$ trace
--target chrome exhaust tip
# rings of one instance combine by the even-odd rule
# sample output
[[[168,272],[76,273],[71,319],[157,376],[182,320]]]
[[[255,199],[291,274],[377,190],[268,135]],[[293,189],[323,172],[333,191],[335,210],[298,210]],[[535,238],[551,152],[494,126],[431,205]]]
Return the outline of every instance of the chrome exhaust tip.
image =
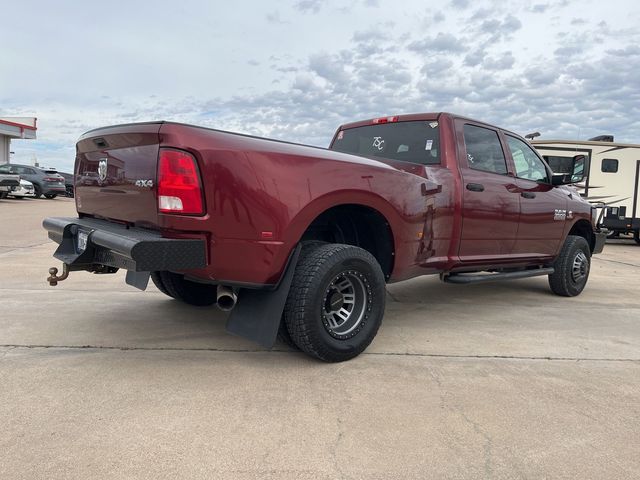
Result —
[[[232,310],[235,306],[237,302],[237,295],[231,287],[226,286],[222,285],[218,285],[217,290],[217,306],[220,310],[224,311],[228,311]]]

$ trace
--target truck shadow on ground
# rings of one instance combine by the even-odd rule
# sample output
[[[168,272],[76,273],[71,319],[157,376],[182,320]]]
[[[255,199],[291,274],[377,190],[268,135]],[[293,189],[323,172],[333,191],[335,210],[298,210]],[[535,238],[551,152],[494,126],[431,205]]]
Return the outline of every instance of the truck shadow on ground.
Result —
[[[94,330],[91,335],[103,339],[110,338],[110,343],[146,348],[219,349],[245,351],[264,351],[262,347],[225,331],[225,324],[229,314],[214,307],[194,307],[156,293],[149,292],[140,297],[142,308],[128,301],[119,301],[114,298],[108,311],[96,310],[90,315]],[[401,327],[414,323],[403,314],[410,312],[416,313],[425,308],[425,322],[446,322],[442,315],[434,315],[433,308],[427,308],[427,304],[446,309],[448,305],[459,305],[466,310],[470,307],[482,309],[482,305],[505,305],[523,304],[534,305],[554,301],[555,296],[550,295],[545,277],[516,281],[467,286],[444,284],[435,277],[422,277],[388,286],[387,303],[387,313],[383,323]],[[289,350],[285,345],[278,343],[274,347],[278,350]]]

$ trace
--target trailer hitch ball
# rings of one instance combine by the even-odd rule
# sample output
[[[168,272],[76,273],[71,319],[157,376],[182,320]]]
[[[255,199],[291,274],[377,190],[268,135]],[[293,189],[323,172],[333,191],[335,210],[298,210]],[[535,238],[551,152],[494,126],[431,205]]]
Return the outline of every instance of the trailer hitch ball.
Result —
[[[57,276],[58,272],[58,268],[54,267],[49,268],[49,272],[50,276],[47,278],[47,282],[48,282],[50,286],[55,286],[61,281],[65,280],[69,275],[69,268],[67,264],[63,264],[63,272],[61,276]]]

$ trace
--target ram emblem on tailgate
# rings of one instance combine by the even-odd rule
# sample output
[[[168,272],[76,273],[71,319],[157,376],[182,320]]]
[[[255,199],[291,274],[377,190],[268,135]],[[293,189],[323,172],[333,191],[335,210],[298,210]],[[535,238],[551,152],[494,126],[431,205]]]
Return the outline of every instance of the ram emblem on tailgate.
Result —
[[[106,179],[107,175],[107,165],[108,159],[106,158],[102,158],[104,159],[100,159],[98,166],[98,177],[101,182],[102,182]]]

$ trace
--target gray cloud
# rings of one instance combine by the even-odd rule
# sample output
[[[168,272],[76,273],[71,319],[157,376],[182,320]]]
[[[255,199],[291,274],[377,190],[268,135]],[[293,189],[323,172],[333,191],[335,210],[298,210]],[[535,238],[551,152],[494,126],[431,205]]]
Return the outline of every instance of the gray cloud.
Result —
[[[628,45],[621,49],[611,49],[606,51],[607,54],[620,57],[639,56],[640,54],[640,47],[636,44]]]
[[[432,52],[455,53],[461,53],[467,50],[467,48],[459,38],[451,34],[439,32],[436,36],[431,36],[419,41],[414,41],[408,45],[409,50],[424,54],[428,54]]]
[[[543,13],[549,9],[550,5],[548,4],[536,4],[531,7],[531,11],[535,13]]]
[[[488,57],[483,60],[482,65],[484,69],[493,71],[498,70],[506,70],[512,68],[515,62],[515,59],[511,51],[507,51],[496,57]]]
[[[452,0],[450,3],[451,6],[457,9],[466,9],[469,5],[471,3],[470,0]]]
[[[468,66],[473,67],[482,64],[486,55],[486,51],[482,48],[478,48],[473,50],[467,54],[464,58],[464,64]]]
[[[561,47],[555,50],[553,54],[562,59],[568,59],[572,57],[576,56],[582,53],[585,49],[585,47],[581,45],[566,45],[568,46]]]
[[[442,75],[452,68],[454,64],[451,60],[444,58],[437,58],[424,64],[420,71],[426,76],[429,77],[435,77],[442,78]]]
[[[294,4],[294,8],[304,13],[317,13],[326,5],[326,0],[299,0]]]
[[[336,58],[325,53],[312,55],[309,60],[309,64],[310,70],[331,83],[343,85],[350,80],[346,72],[343,64]]]
[[[479,25],[479,31],[482,33],[490,36],[492,41],[494,42],[511,35],[520,29],[522,25],[521,21],[514,16],[510,14],[501,20],[493,18],[485,20]]]

